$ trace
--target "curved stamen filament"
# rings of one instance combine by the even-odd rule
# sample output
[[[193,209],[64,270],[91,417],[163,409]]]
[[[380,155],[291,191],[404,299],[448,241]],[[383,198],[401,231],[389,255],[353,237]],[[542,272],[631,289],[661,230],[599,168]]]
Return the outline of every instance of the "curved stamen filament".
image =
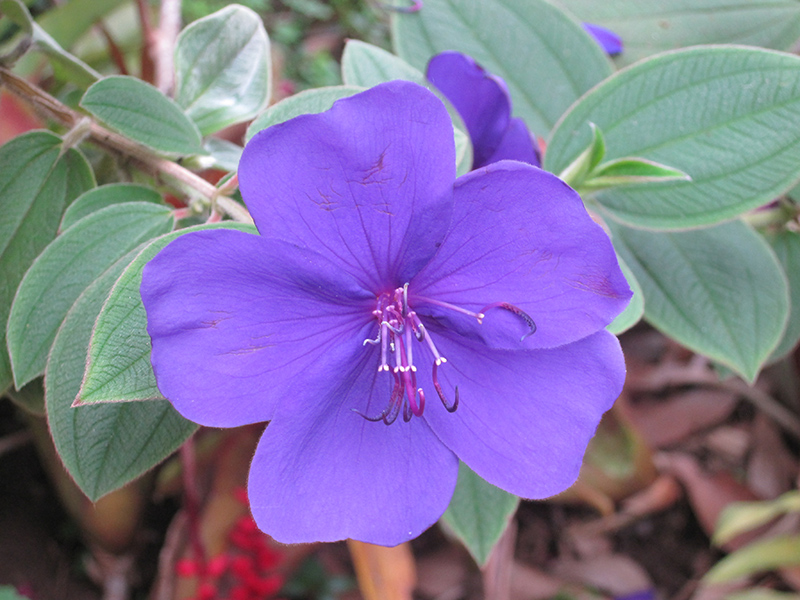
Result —
[[[526,324],[531,329],[521,337],[520,341],[524,341],[529,336],[536,332],[537,328],[536,324],[532,318],[526,313],[516,306],[505,302],[497,302],[488,305],[481,310],[482,314],[493,308],[501,308],[510,312],[521,318]]]
[[[458,386],[455,387],[455,399],[451,406],[448,403],[438,379],[438,367],[441,362],[437,360],[433,364],[432,380],[435,388],[446,410],[451,413],[455,412],[459,404],[459,395]]]

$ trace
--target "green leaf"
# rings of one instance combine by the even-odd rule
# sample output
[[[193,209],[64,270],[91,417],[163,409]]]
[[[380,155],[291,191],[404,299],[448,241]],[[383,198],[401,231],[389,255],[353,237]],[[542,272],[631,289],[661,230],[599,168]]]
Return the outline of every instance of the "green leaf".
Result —
[[[332,86],[306,90],[285,99],[270,107],[250,124],[246,133],[246,141],[250,140],[256,133],[271,126],[291,119],[304,114],[323,112],[331,108],[334,102],[339,99],[351,96],[364,90],[363,88],[352,86]]]
[[[0,392],[11,384],[12,376],[5,342],[7,317],[17,288],[25,273],[38,255],[54,238],[64,210],[72,200],[94,185],[92,172],[85,160],[75,149],[61,155],[61,138],[49,132],[34,131],[15,138],[0,149],[0,212],[3,216],[0,220],[0,343]]]
[[[144,266],[165,246],[180,235],[194,231],[224,228],[256,233],[254,226],[225,222],[184,229],[164,235],[150,243],[130,264],[116,282],[97,319],[89,347],[85,373],[76,403],[82,405],[104,402],[121,402],[158,399],[162,397],[157,387],[150,362],[150,339],[146,331],[147,319],[139,291]]]
[[[93,501],[131,481],[159,463],[181,445],[196,428],[194,424],[184,419],[165,401],[131,403],[71,408],[79,389],[89,341],[95,320],[110,289],[125,267],[139,253],[137,248],[121,259],[99,279],[87,288],[69,312],[56,337],[48,360],[45,378],[45,397],[48,421],[59,457],[81,490]]]
[[[204,153],[201,143],[201,137],[196,125],[184,114],[180,107],[154,87],[136,78],[125,76],[110,76],[99,81],[89,88],[81,101],[81,106],[113,129],[142,144],[167,155],[187,155]]]
[[[519,503],[519,498],[496,487],[482,479],[463,463],[460,462],[457,485],[451,503],[441,519],[446,526],[462,542],[479,565],[484,565],[488,559],[491,552],[505,530]]]
[[[607,326],[607,330],[613,334],[618,335],[629,329],[638,323],[641,319],[644,313],[644,294],[638,281],[628,265],[618,256],[619,265],[630,287],[633,292],[633,296],[625,310],[616,317],[612,323]]]
[[[100,3],[95,0],[69,0],[44,13],[38,23],[63,47],[70,48],[86,33],[103,18],[128,0],[104,0]]]
[[[656,53],[688,46],[725,43],[758,46],[788,51],[800,37],[800,4],[795,0],[672,0],[667,3],[662,0],[603,0],[555,0],[554,4],[568,10],[580,20],[598,24],[612,30],[623,38],[624,52],[613,60],[619,65],[624,66]]]
[[[193,22],[178,37],[175,53],[176,81],[175,100],[196,123],[204,135],[215,132],[231,124],[251,119],[267,106],[270,94],[270,44],[261,19],[255,12],[241,5],[230,5],[213,14]]]
[[[397,79],[411,81],[429,87],[428,81],[423,73],[395,55],[376,46],[357,40],[347,40],[342,56],[342,77],[345,85],[358,86],[365,88],[372,87],[385,82]]]
[[[68,207],[63,216],[59,229],[62,232],[84,217],[112,205],[130,202],[142,202],[161,203],[162,199],[161,195],[151,188],[142,185],[127,183],[111,183],[89,190],[80,196]]]
[[[44,53],[57,66],[62,68],[71,78],[71,82],[84,89],[96,81],[102,76],[75,56],[64,50],[61,45],[33,20],[26,6],[18,0],[0,0],[0,12],[9,18],[23,30],[35,47]]]
[[[725,600],[798,600],[798,595],[794,592],[783,592],[765,588],[754,588],[739,592],[726,594]]]
[[[764,204],[792,188],[800,175],[800,57],[758,49],[731,47],[704,47],[660,55],[618,73],[587,94],[560,121],[545,152],[544,168],[559,174],[589,145],[591,133],[588,122],[595,123],[604,132],[608,159],[637,156],[670,166],[691,176],[692,182],[673,182],[599,192],[595,198],[619,220],[640,227],[671,229],[708,225],[731,219],[747,210]]]
[[[511,95],[515,114],[523,118],[536,135],[546,135],[561,116],[580,96],[612,73],[611,63],[597,43],[571,18],[544,0],[427,0],[423,10],[410,14],[394,14],[392,23],[393,41],[397,55],[424,73],[429,59],[434,55],[447,50],[455,50],[471,56],[487,70],[505,79]]]
[[[229,172],[237,170],[243,149],[241,146],[225,140],[211,137],[207,140],[205,144],[206,151],[209,153],[214,162],[213,167],[221,169]]]
[[[593,191],[624,186],[683,181],[691,181],[691,177],[685,173],[674,168],[641,158],[623,158],[610,161],[596,168],[580,186],[580,191]]]
[[[779,264],[764,240],[740,220],[706,229],[670,233],[641,231],[609,222],[615,247],[639,281],[645,298],[645,318],[658,329],[681,344],[725,365],[752,382],[780,339],[788,317],[788,286]]]
[[[27,596],[23,596],[19,594],[14,586],[8,585],[0,585],[0,600],[29,600]]]
[[[84,218],[61,234],[43,251],[30,268],[19,286],[8,318],[7,339],[15,385],[19,388],[43,373],[52,342],[69,309],[85,289],[123,256],[144,242],[171,230],[174,223],[172,212],[167,206],[137,202],[111,206]]]
[[[738,579],[757,573],[800,564],[800,536],[794,535],[787,535],[758,541],[747,545],[724,558],[708,571],[702,581],[708,584],[722,583]]]
[[[566,183],[575,189],[579,189],[583,184],[587,177],[598,165],[605,155],[605,141],[601,130],[593,123],[589,123],[592,133],[592,139],[588,146],[579,154],[577,158],[564,169],[558,176]]]
[[[770,361],[776,360],[788,354],[797,344],[800,339],[800,234],[793,231],[784,231],[777,234],[769,234],[765,236],[767,241],[776,255],[789,282],[790,314],[786,329],[781,340],[770,357]]]
[[[800,512],[800,492],[795,490],[785,493],[776,499],[771,501],[741,502],[731,503],[724,508],[717,521],[712,541],[717,546],[724,544],[739,535],[768,523],[777,517],[790,512]]]

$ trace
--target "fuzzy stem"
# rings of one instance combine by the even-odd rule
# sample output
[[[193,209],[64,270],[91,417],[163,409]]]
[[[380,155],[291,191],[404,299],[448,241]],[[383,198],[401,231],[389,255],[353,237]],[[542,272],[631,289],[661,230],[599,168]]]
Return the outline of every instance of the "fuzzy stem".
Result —
[[[191,171],[169,160],[160,157],[147,148],[92,121],[89,127],[89,137],[96,145],[113,154],[121,154],[131,159],[144,171],[156,177],[163,176],[198,193],[213,203],[216,208],[236,221],[252,223],[252,219],[246,209],[229,197],[219,195],[216,187]],[[0,82],[8,91],[24,101],[45,118],[54,120],[71,129],[86,116],[70,108],[38,87],[18,76],[5,67],[0,67]]]

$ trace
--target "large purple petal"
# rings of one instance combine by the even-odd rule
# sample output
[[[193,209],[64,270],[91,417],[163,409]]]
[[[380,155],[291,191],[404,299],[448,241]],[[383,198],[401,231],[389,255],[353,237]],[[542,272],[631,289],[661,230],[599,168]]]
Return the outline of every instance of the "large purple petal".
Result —
[[[606,327],[626,305],[631,295],[608,236],[588,215],[579,196],[557,177],[529,165],[506,161],[467,174],[456,182],[452,224],[437,255],[411,283],[409,289],[411,305],[420,313],[427,314],[468,336],[478,338],[496,348],[551,348],[572,342]],[[523,311],[535,322],[536,332],[520,341],[531,329],[523,318],[504,308],[491,308],[480,326],[475,318],[427,303],[423,298],[444,302],[475,312],[495,303],[507,303]]]
[[[375,417],[388,405],[392,379],[389,373],[377,373],[378,351],[368,346],[347,371],[331,374],[338,385],[320,393],[313,408],[287,403],[281,407],[266,431],[253,459],[248,486],[251,508],[255,519],[261,529],[283,543],[341,540],[347,538],[391,546],[414,538],[436,521],[447,508],[456,483],[458,460],[436,437],[423,419],[414,418],[406,424],[401,418],[392,425],[367,421],[353,409]]]
[[[608,55],[614,56],[623,52],[623,42],[620,36],[611,30],[592,23],[582,23],[583,27],[597,42]]]
[[[618,341],[610,333],[603,331],[572,344],[549,350],[520,351],[494,350],[447,333],[440,334],[434,326],[430,331],[447,362],[438,370],[441,383],[450,403],[454,398],[454,387],[458,385],[459,405],[455,413],[448,413],[438,401],[429,400],[424,417],[437,435],[456,455],[487,481],[512,493],[527,498],[544,498],[561,492],[573,483],[578,475],[586,445],[593,435],[603,413],[609,409],[621,391],[625,375],[624,361]],[[427,390],[433,389],[428,370],[419,368],[420,386]]]
[[[488,163],[499,146],[509,124],[511,109],[511,101],[505,84],[502,79],[487,72],[470,57],[454,51],[441,53],[431,58],[427,70],[427,77],[444,95],[454,106],[462,118],[470,136],[473,146],[473,168],[478,168]]]
[[[327,380],[362,353],[362,342],[371,332],[374,299],[350,276],[335,267],[321,255],[282,242],[228,229],[189,233],[171,242],[145,267],[141,288],[152,344],[151,360],[160,390],[186,418],[204,425],[226,427],[270,420],[279,402],[290,402],[305,406],[315,403],[320,379]]]
[[[262,235],[282,239],[317,251],[357,278],[376,295],[408,280],[431,258],[447,227],[452,206],[452,187],[455,176],[455,154],[451,121],[441,101],[425,88],[409,82],[393,81],[336,102],[330,110],[320,114],[304,115],[258,133],[246,147],[239,166],[239,180],[243,196]]]
[[[488,160],[487,164],[498,162],[501,160],[515,160],[522,161],[537,167],[541,167],[541,160],[540,153],[535,140],[522,119],[518,118],[512,118],[496,150]]]

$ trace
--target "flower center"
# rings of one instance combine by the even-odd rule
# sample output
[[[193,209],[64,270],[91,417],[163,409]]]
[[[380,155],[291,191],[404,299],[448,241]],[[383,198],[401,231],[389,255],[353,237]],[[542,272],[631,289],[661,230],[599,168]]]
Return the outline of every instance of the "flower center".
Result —
[[[438,368],[448,361],[438,350],[425,326],[408,302],[408,283],[402,287],[382,294],[377,298],[376,309],[372,312],[380,324],[376,339],[366,339],[363,344],[380,345],[382,357],[377,371],[390,373],[395,380],[388,405],[378,416],[370,417],[353,408],[353,410],[366,419],[375,422],[382,421],[387,425],[392,424],[402,411],[404,421],[408,422],[414,416],[422,416],[425,406],[425,394],[422,388],[417,388],[416,369],[413,357],[413,341],[427,345],[433,355],[432,376],[433,385],[447,412],[455,412],[459,404],[459,391],[456,385],[452,404],[447,399],[438,378]],[[474,317],[480,325],[485,317],[485,311],[494,308],[502,308],[511,312],[523,319],[530,330],[522,337],[522,341],[537,330],[534,321],[523,311],[511,304],[500,302],[490,304],[477,313],[443,302],[426,298],[423,301]]]

